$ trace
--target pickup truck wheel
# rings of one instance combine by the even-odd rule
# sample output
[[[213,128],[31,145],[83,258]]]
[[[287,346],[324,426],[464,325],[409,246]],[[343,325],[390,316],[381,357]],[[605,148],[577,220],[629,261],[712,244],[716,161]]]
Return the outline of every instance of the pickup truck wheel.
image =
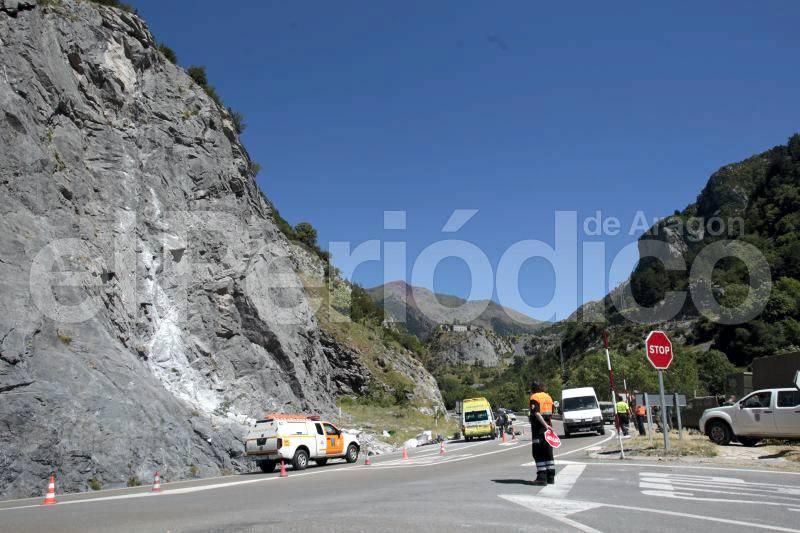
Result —
[[[359,451],[358,447],[354,444],[350,444],[347,449],[347,452],[345,458],[348,463],[354,463],[358,460]]]
[[[761,439],[755,438],[741,437],[737,437],[738,442],[742,444],[743,446],[748,447],[753,447],[757,445],[760,440]]]
[[[292,465],[295,470],[304,470],[308,465],[309,459],[308,452],[303,449],[298,449],[295,454],[292,460]]]
[[[274,471],[276,465],[276,461],[269,460],[258,461],[258,465],[262,471],[262,472],[266,473],[270,473]]]
[[[708,423],[706,430],[707,434],[711,441],[718,445],[726,445],[730,443],[732,437],[732,433],[729,426],[723,420],[713,420]]]
[[[315,462],[318,466],[324,466],[327,464],[328,460],[327,458],[323,458],[319,459],[316,459]]]

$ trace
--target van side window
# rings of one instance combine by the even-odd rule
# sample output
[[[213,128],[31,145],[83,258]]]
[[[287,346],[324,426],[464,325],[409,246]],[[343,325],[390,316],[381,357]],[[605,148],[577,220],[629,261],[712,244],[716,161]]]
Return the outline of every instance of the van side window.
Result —
[[[800,391],[778,391],[778,407],[789,408],[800,406]]]
[[[318,435],[324,435],[324,432],[321,424],[319,423],[315,423],[316,431]]]

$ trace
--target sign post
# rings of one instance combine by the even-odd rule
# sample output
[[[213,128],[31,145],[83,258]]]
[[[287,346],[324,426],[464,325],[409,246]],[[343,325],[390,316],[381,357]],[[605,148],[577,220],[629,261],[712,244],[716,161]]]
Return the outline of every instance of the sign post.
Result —
[[[674,407],[676,415],[677,424],[678,428],[679,440],[682,440],[682,423],[680,410],[680,406],[679,397],[678,393],[674,393]]]
[[[663,371],[669,367],[673,359],[673,355],[672,344],[665,332],[656,330],[649,333],[646,339],[645,343],[647,359],[658,372],[661,405],[660,409],[662,421],[662,427],[664,438],[665,451],[669,450],[669,428],[667,416],[663,376]]]
[[[650,446],[652,447],[653,443],[653,433],[652,416],[651,407],[648,394],[644,392],[644,400],[646,411],[647,416],[648,432]]]
[[[624,448],[622,440],[622,428],[619,414],[616,409],[617,399],[610,357],[608,338],[608,331],[604,330],[603,333],[603,344],[604,344],[607,361],[607,367],[609,375],[610,388],[612,396],[611,399],[615,414],[615,424],[620,450],[620,459],[624,459]]]

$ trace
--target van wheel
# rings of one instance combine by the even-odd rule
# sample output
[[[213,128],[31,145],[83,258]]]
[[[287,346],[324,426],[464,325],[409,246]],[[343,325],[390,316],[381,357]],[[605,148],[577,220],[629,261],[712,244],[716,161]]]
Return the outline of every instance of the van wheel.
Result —
[[[757,445],[760,441],[761,440],[757,438],[741,437],[737,437],[738,442],[742,444],[743,446],[748,447],[753,447]]]
[[[324,466],[327,464],[328,460],[327,458],[320,458],[322,459],[317,459],[316,458],[315,463],[320,466]]]
[[[304,470],[308,465],[309,459],[308,452],[303,449],[298,449],[295,454],[292,460],[292,465],[295,470]]]
[[[266,473],[270,473],[274,471],[276,465],[276,461],[269,460],[258,461],[258,465],[262,471],[262,472]]]
[[[601,426],[598,431],[598,434],[601,436],[605,435],[605,427],[601,425]]]
[[[345,458],[348,463],[355,463],[357,460],[359,455],[359,451],[358,447],[354,444],[350,444],[347,449],[347,452]]]
[[[712,420],[707,424],[706,432],[711,441],[718,445],[726,445],[730,443],[732,437],[732,433],[727,423],[721,420]]]

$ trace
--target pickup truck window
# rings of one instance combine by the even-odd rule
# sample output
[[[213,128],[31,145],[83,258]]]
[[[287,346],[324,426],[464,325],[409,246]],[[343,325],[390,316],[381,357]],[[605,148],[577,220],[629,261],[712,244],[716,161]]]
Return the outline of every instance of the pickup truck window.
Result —
[[[771,400],[772,391],[766,391],[768,392],[763,392],[752,395],[743,400],[742,408],[769,408]]]
[[[329,435],[337,435],[340,433],[338,429],[333,426],[332,424],[326,423],[324,425],[325,432]]]
[[[778,391],[778,402],[776,406],[786,408],[791,408],[800,406],[800,391]]]

